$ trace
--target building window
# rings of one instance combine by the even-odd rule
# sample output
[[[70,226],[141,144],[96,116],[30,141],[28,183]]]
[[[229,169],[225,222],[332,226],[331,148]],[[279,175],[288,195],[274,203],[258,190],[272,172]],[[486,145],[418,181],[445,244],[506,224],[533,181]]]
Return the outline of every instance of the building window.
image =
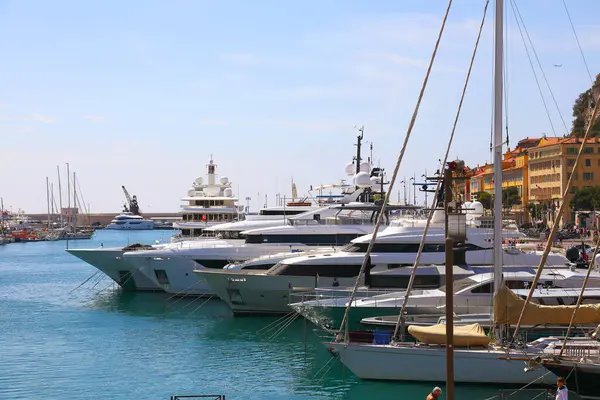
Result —
[[[568,147],[567,150],[567,154],[577,154],[577,148],[575,147]]]
[[[577,186],[572,186],[570,190],[571,194],[574,194],[577,190]]]
[[[594,179],[593,173],[591,172],[584,172],[583,175],[583,180],[588,181],[590,181]]]
[[[573,176],[573,180],[577,180],[578,179],[578,175],[577,172],[573,174],[570,171],[568,174],[568,179],[572,178],[571,177],[572,174]],[[585,172],[584,175],[585,177]]]
[[[585,159],[585,166],[587,167],[591,167],[591,159]]]
[[[584,153],[587,154],[593,153],[593,147],[584,147]]]
[[[567,165],[569,166],[573,166],[575,163],[575,159],[567,159]]]

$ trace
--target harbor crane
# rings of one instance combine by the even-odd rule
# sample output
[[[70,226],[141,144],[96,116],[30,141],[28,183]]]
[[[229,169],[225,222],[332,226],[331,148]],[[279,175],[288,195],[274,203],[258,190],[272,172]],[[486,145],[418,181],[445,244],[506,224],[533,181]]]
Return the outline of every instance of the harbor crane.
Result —
[[[130,212],[135,215],[140,215],[141,213],[137,199],[136,195],[131,196],[125,187],[126,186],[122,186],[122,189],[126,198],[127,202],[128,203],[124,205],[124,212]]]

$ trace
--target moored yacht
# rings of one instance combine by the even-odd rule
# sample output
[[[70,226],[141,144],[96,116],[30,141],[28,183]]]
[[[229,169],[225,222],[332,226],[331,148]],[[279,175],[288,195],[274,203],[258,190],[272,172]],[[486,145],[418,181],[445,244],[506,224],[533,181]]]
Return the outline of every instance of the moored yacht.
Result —
[[[118,230],[150,230],[154,228],[154,221],[145,219],[141,215],[136,215],[130,212],[123,212],[115,217],[111,222],[105,229]]]
[[[182,219],[174,223],[173,228],[182,230],[179,239],[191,237],[197,237],[202,235],[204,229],[218,224],[230,222],[238,220],[240,212],[236,204],[238,200],[233,193],[232,184],[226,176],[221,176],[217,182],[216,166],[211,157],[207,169],[207,182],[205,183],[203,178],[199,177],[193,182],[193,186],[188,191],[187,196],[180,199],[187,203],[181,206],[180,212]]]
[[[288,218],[288,224],[281,226],[257,229],[241,232],[246,240],[224,240],[220,239],[184,242],[181,246],[169,246],[158,249],[125,253],[123,257],[130,260],[141,273],[161,284],[164,290],[172,294],[209,296],[215,294],[206,283],[193,274],[193,270],[210,269],[221,269],[230,263],[244,261],[260,256],[285,252],[289,253],[327,247],[330,253],[354,239],[372,231],[372,222],[378,207],[362,203],[326,206]]]

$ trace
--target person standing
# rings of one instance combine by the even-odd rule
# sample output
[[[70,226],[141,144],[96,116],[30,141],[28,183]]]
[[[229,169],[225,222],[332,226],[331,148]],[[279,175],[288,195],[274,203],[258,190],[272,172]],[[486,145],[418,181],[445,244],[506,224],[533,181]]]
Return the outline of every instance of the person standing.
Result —
[[[556,400],[568,400],[568,390],[565,384],[565,378],[563,377],[558,377],[557,380],[557,386],[558,386],[556,394]]]
[[[427,397],[426,400],[436,400],[441,396],[442,392],[441,388],[437,387],[435,387]],[[567,400],[566,397],[565,400]]]

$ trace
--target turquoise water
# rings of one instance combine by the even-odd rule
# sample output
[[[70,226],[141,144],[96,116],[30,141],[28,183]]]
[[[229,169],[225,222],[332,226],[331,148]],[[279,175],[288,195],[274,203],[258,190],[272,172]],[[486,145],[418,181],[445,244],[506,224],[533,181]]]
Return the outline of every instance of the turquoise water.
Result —
[[[424,399],[433,385],[360,381],[337,361],[324,367],[330,358],[310,325],[298,320],[279,334],[258,332],[277,318],[232,318],[226,305],[218,300],[171,299],[166,293],[120,293],[108,278],[93,279],[78,289],[74,289],[94,273],[95,269],[65,252],[65,242],[40,242],[36,243],[17,243],[0,247],[0,399],[71,399],[136,400],[167,399],[172,395],[223,394],[229,399]],[[98,231],[92,240],[70,242],[68,246],[80,248],[124,245],[137,242],[150,243],[171,234],[167,231],[127,232]],[[486,399],[499,393],[496,388],[463,386],[457,388],[459,399]],[[511,399],[534,398],[530,395]]]

